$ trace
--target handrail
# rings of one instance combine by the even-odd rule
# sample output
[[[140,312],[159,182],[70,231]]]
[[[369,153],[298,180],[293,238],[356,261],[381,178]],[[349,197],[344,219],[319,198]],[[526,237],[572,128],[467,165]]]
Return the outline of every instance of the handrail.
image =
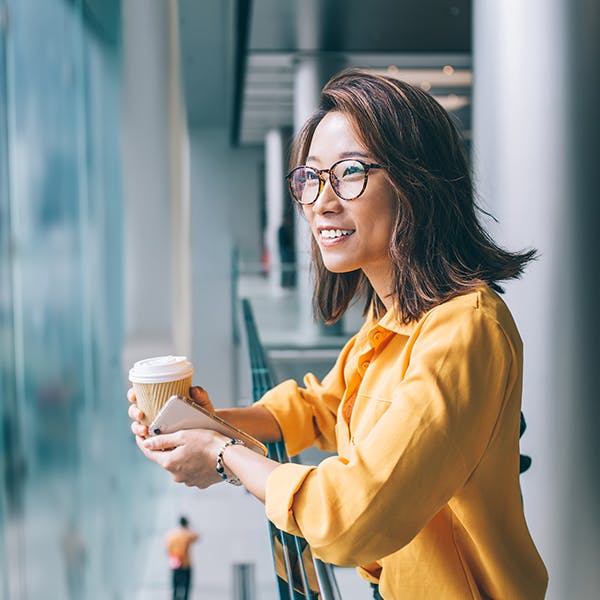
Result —
[[[342,600],[331,565],[323,562],[313,556],[310,547],[302,537],[292,535],[279,529],[269,521],[270,538],[280,600]],[[265,352],[259,337],[250,302],[247,298],[242,298],[241,302],[246,332],[252,379],[253,402],[257,401],[269,390],[273,387],[273,380]],[[267,443],[269,457],[281,463],[289,462],[284,442]]]

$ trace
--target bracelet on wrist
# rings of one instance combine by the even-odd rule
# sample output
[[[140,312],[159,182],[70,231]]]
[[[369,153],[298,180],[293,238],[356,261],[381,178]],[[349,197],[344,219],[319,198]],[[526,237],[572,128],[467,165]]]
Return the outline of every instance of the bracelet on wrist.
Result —
[[[243,440],[232,438],[231,437],[223,446],[220,450],[217,455],[216,465],[215,470],[222,480],[233,485],[238,486],[242,484],[239,478],[234,475],[229,475],[226,473],[223,461],[223,454],[228,447],[235,445],[246,446]]]

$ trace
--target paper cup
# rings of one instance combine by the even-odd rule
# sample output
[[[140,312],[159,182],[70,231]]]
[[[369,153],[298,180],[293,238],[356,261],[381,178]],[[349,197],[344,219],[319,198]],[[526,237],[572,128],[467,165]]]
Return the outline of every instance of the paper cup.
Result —
[[[129,380],[133,385],[138,406],[144,413],[143,424],[149,425],[159,412],[171,395],[177,394],[187,397],[189,396],[189,389],[192,383],[193,367],[185,356],[160,356],[137,361],[129,372]]]

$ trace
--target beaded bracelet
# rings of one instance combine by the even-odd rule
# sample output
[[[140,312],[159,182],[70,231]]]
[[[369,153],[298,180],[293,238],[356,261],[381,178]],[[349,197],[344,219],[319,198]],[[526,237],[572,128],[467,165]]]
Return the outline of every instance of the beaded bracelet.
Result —
[[[238,486],[242,485],[242,483],[238,477],[235,476],[229,477],[225,471],[223,460],[223,455],[225,451],[229,446],[236,445],[246,446],[243,440],[232,438],[225,443],[219,452],[217,456],[216,466],[216,470],[217,474],[221,477],[221,479],[233,485]]]

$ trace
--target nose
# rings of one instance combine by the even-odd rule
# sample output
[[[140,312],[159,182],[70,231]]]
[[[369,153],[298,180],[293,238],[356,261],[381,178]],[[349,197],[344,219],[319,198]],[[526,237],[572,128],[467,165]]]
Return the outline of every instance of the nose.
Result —
[[[314,212],[322,213],[331,212],[336,212],[340,207],[340,199],[334,191],[331,184],[331,179],[329,173],[324,173],[325,183],[320,194],[311,206]]]

